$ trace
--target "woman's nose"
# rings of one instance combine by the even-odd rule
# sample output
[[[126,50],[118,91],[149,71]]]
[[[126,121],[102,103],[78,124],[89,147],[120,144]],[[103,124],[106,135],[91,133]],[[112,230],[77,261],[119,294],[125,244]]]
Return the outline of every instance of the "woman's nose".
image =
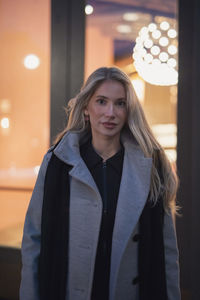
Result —
[[[105,115],[106,114],[108,116],[113,116],[114,114],[114,107],[112,103],[110,104],[106,107]]]

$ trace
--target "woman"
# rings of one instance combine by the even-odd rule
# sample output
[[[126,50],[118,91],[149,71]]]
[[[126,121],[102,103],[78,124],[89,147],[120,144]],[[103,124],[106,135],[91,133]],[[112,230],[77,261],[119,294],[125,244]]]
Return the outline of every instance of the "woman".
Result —
[[[56,144],[45,155],[33,193],[26,217],[22,247],[23,268],[20,292],[21,300],[52,299],[83,300],[123,300],[180,300],[179,284],[178,253],[172,215],[175,208],[175,199],[177,187],[177,179],[162,148],[155,139],[146,120],[142,109],[127,75],[117,68],[101,68],[92,73],[76,98],[71,104],[67,127],[60,135]]]

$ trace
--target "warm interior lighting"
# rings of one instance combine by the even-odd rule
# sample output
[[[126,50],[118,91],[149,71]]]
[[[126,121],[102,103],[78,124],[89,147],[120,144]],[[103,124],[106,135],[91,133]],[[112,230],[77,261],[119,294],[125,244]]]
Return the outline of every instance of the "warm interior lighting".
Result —
[[[9,100],[7,99],[2,99],[0,102],[0,112],[5,113],[9,113],[11,109],[11,104]]]
[[[10,127],[10,123],[9,118],[5,117],[1,119],[1,127],[4,129],[8,129]]]
[[[130,26],[125,24],[122,24],[117,26],[117,31],[120,33],[130,33],[131,31],[131,27]]]
[[[176,160],[176,153],[177,135],[177,128],[176,124],[157,124],[152,126],[152,130],[160,144],[165,148],[165,151],[169,159],[173,162],[177,161]]]
[[[88,4],[88,5],[85,6],[85,11],[86,15],[91,15],[93,12],[94,11],[93,6],[92,6]]]
[[[147,26],[142,27],[136,39],[136,44],[133,50],[134,65],[139,75],[146,81],[152,84],[159,85],[173,85],[177,84],[178,80],[177,63],[177,46],[176,33],[175,29],[170,29],[170,25],[168,21],[164,21],[159,24],[151,23]],[[160,30],[156,29],[160,27]]]
[[[24,60],[24,66],[28,69],[34,69],[38,68],[39,64],[40,66],[40,61],[39,57],[34,54],[30,54],[26,56]]]
[[[137,96],[140,102],[144,102],[145,89],[145,85],[143,80],[139,78],[134,79],[132,80],[132,84],[136,93]]]
[[[126,21],[137,21],[139,18],[138,14],[130,12],[125,13],[123,15],[123,19]]]

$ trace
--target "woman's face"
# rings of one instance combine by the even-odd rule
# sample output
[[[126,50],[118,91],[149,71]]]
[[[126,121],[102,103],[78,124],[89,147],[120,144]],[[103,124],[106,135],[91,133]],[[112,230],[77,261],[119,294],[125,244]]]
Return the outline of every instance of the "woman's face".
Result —
[[[90,124],[91,124],[92,136],[96,138],[108,137],[110,138],[119,137],[121,129],[122,129],[126,121],[127,117],[126,95],[125,90],[123,86],[120,82],[112,80],[107,80],[102,83],[97,89],[91,98],[87,107],[84,113],[89,116]]]

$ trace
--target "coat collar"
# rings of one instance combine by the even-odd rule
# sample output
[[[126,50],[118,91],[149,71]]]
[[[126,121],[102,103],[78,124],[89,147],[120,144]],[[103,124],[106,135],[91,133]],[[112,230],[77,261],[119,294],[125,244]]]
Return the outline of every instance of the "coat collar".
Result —
[[[85,142],[91,136],[87,135],[89,134],[72,132],[68,131],[64,136],[57,146],[56,146],[54,150],[54,154],[61,160],[67,164],[72,166],[72,168],[69,174],[71,176],[84,183],[94,190],[98,195],[100,198],[100,194],[92,176],[85,164],[80,155],[80,144]]]

